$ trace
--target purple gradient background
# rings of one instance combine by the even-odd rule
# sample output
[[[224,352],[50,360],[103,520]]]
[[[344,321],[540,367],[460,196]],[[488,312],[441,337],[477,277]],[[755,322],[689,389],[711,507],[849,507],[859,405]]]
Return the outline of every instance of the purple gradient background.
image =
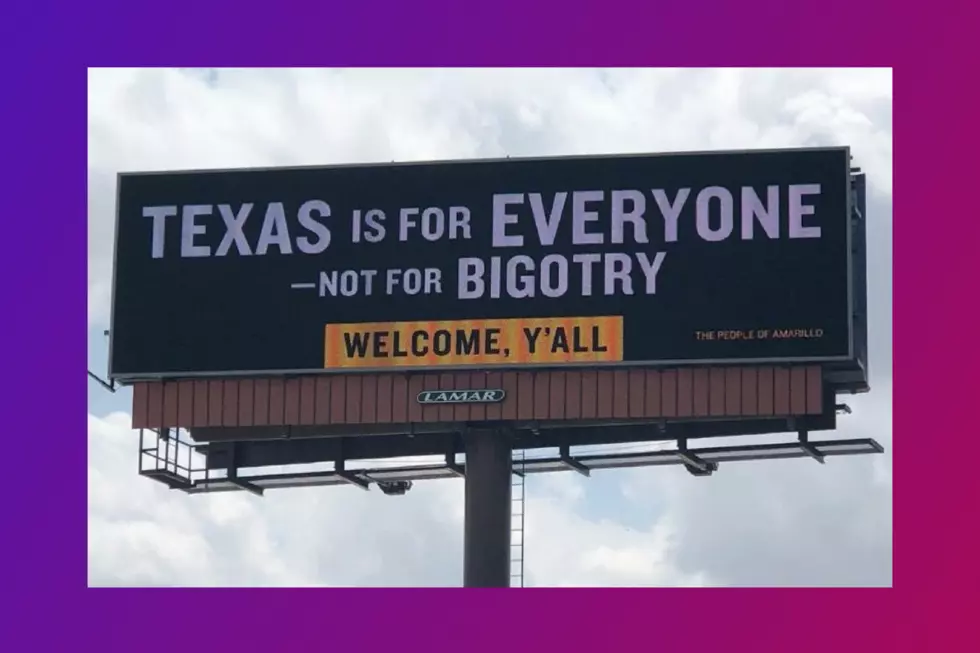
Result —
[[[15,2],[4,5],[0,44],[8,63],[3,89],[4,141],[0,186],[7,191],[4,208],[0,331],[5,357],[4,500],[4,585],[0,597],[0,650],[177,650],[186,647],[241,651],[342,650],[346,647],[488,650],[586,648],[675,650],[836,651],[849,650],[939,652],[974,650],[967,605],[979,605],[977,561],[980,476],[972,470],[980,436],[965,407],[977,390],[980,220],[975,201],[956,192],[976,192],[977,107],[968,54],[977,41],[968,24],[980,24],[976,2],[939,0],[918,11],[885,1],[800,3],[754,0],[669,3],[565,1],[550,8],[509,0],[478,6],[471,3],[284,3],[251,13],[242,2],[170,2],[162,6],[94,0]],[[427,590],[86,590],[85,316],[86,312],[86,67],[125,63],[136,65],[894,65],[898,104],[895,114],[895,346],[898,383],[895,387],[895,590],[535,590],[530,592]]]

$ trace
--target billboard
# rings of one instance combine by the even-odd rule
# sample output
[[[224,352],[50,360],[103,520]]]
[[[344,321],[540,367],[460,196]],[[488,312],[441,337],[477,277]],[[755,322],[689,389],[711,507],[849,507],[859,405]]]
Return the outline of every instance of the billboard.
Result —
[[[109,374],[115,379],[314,373],[404,369],[477,369],[532,366],[757,363],[850,360],[853,356],[849,150],[842,148],[490,160],[212,171],[125,173],[119,175]]]

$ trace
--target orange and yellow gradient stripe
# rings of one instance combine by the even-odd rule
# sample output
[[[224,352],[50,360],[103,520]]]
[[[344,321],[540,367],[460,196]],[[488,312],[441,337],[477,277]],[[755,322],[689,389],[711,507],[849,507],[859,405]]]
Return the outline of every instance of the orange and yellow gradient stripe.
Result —
[[[622,361],[623,318],[618,316],[606,317],[524,318],[456,321],[332,324],[325,327],[324,368],[382,368],[459,366],[530,365]]]

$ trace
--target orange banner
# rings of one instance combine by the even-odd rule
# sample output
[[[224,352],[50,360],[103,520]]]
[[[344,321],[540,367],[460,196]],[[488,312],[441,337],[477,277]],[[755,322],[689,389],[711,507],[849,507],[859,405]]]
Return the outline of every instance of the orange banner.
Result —
[[[324,368],[364,368],[521,365],[603,362],[617,362],[622,360],[622,316],[609,317],[527,318],[458,321],[333,324],[325,326],[325,345]]]

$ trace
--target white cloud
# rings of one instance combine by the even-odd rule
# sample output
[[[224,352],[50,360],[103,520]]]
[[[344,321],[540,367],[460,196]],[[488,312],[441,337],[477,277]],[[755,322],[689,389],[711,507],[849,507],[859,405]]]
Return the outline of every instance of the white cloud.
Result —
[[[463,515],[461,480],[421,482],[403,497],[386,497],[375,489],[368,493],[352,488],[270,490],[262,499],[238,493],[188,496],[137,475],[134,465],[138,435],[129,428],[129,414],[115,413],[103,418],[89,415],[89,581],[91,585],[263,586],[267,585],[410,586],[453,586],[461,584]],[[593,522],[576,514],[565,484],[570,477],[555,475],[535,487],[527,506],[529,580],[538,585],[688,585],[701,583],[696,575],[685,575],[670,566],[669,539],[660,526],[652,524],[649,532],[631,532],[612,522]]]
[[[214,76],[195,71],[150,69],[91,71],[89,83],[89,328],[101,331],[108,322],[115,174],[122,170],[253,166],[493,156],[764,147],[835,143],[851,145],[871,184],[872,395],[851,401],[856,413],[842,419],[842,434],[868,434],[891,446],[891,72],[856,70],[437,70],[221,70]],[[731,464],[709,479],[693,479],[677,469],[598,473],[588,481],[568,473],[529,482],[527,558],[531,585],[891,584],[891,465],[889,456],[832,460],[822,468],[811,461]],[[125,414],[89,416],[89,565],[92,584],[215,585],[459,585],[461,574],[462,486],[457,480],[420,483],[403,498],[341,488],[269,492],[264,499],[234,494],[188,497],[135,475],[136,444]],[[609,489],[611,498],[597,507],[593,498]]]

